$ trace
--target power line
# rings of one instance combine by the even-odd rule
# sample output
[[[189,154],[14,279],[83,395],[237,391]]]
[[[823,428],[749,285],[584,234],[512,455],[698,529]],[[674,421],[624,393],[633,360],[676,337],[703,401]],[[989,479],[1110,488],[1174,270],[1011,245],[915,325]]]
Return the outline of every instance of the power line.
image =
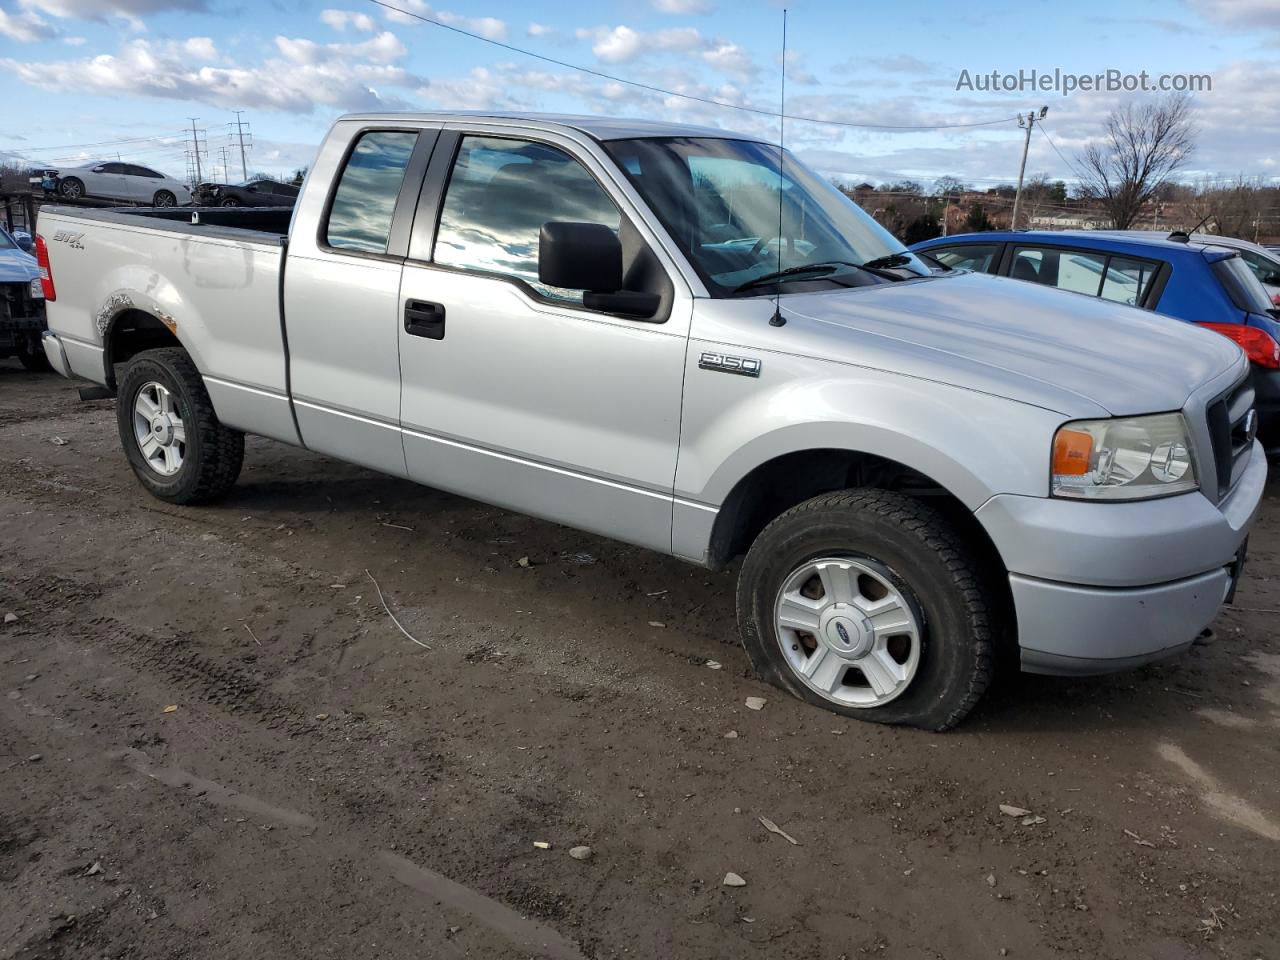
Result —
[[[1085,179],[1071,162],[1059,149],[1042,125],[1039,128],[1041,133],[1057,155],[1074,175],[1076,179],[1082,181]]]
[[[917,131],[956,128],[969,128],[1002,124],[1013,118],[1008,116],[997,119],[976,122],[910,125],[867,123],[827,119],[779,112],[676,91],[606,73],[602,71],[554,58],[460,28],[426,16],[409,11],[380,0],[368,0],[371,4],[469,38],[541,61],[610,81],[634,87],[658,94],[740,111],[766,117],[848,128]]]

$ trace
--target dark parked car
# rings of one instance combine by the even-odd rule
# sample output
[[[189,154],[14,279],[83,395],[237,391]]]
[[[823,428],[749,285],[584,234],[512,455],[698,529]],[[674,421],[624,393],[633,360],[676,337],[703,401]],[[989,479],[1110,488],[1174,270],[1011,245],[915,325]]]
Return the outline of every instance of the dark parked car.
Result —
[[[1258,434],[1271,456],[1280,455],[1280,315],[1259,279],[1236,250],[1196,235],[1093,231],[996,231],[936,238],[913,245],[910,249],[952,269],[1010,277],[1128,304],[1207,327],[1238,343],[1251,360],[1258,418]]]
[[[298,185],[282,183],[264,178],[255,178],[236,184],[201,183],[197,188],[194,199],[196,205],[233,207],[238,206],[271,207],[294,206],[300,189]]]

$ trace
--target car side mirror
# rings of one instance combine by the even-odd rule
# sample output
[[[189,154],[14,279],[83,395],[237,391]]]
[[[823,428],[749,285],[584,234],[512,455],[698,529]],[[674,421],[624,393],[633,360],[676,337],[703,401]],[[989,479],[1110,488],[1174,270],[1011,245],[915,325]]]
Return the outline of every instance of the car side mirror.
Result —
[[[104,165],[100,165],[93,167],[91,172],[99,173],[104,171],[105,167],[105,163]]]
[[[15,241],[21,250],[28,253],[32,253],[34,246],[34,241],[27,238],[16,238]]]
[[[1271,273],[1261,278],[1261,282],[1266,285],[1273,286],[1280,286],[1280,273]]]
[[[661,303],[661,297],[655,293],[623,290],[622,249],[619,237],[613,230],[601,224],[573,222],[548,222],[542,226],[539,239],[539,281],[550,286],[583,290],[583,305],[589,309],[641,318],[654,316]]]
[[[596,292],[614,292],[622,288],[622,253],[621,242],[613,230],[601,224],[574,222],[547,222],[541,227],[539,241],[539,281],[550,286]]]

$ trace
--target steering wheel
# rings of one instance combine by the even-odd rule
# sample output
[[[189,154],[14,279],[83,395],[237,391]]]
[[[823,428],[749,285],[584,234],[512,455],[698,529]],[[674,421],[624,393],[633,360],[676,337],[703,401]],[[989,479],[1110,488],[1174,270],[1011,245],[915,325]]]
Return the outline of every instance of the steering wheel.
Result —
[[[751,250],[751,255],[758,255],[774,240],[786,239],[787,253],[795,255],[795,239],[791,236],[783,237],[779,234],[763,236],[756,241]]]

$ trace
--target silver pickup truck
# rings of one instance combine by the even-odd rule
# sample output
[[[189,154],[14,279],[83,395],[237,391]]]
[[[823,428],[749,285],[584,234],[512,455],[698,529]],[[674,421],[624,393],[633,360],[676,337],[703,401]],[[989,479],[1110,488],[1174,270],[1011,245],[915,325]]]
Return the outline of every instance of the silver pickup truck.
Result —
[[[153,495],[181,504],[226,494],[241,469],[244,433],[260,435],[719,569],[743,556],[736,599],[740,635],[759,676],[810,702],[850,716],[943,729],[959,722],[980,698],[1002,653],[1015,652],[1028,672],[1082,674],[1126,668],[1187,649],[1233,591],[1266,476],[1244,354],[1226,338],[1125,306],[985,275],[934,273],[821,177],[768,143],[715,130],[595,117],[417,114],[343,116],[328,134],[293,211],[43,210],[38,229],[50,329],[44,349],[57,371],[95,381],[117,394],[120,438],[136,476]]]

